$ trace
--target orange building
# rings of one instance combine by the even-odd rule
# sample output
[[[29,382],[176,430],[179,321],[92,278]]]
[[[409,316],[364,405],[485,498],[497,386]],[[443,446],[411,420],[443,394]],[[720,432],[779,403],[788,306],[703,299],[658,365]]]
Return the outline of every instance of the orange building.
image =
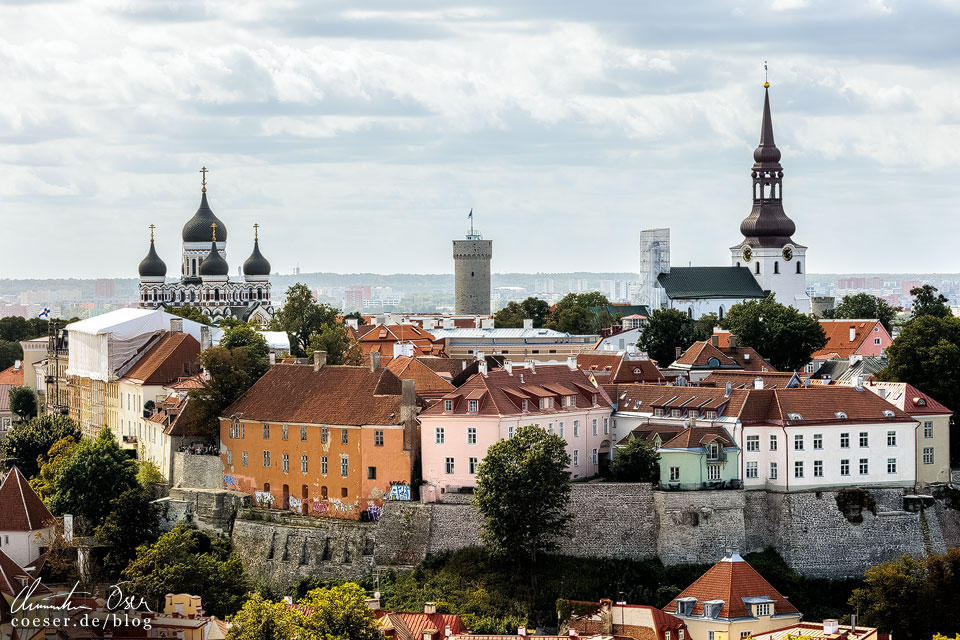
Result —
[[[321,351],[317,365],[276,364],[236,402],[225,410],[220,419],[221,455],[225,468],[224,483],[229,488],[250,493],[258,505],[285,509],[304,514],[376,519],[385,499],[409,500],[414,465],[419,464],[418,400],[414,380],[401,380],[388,369],[377,366],[324,366],[325,356]]]

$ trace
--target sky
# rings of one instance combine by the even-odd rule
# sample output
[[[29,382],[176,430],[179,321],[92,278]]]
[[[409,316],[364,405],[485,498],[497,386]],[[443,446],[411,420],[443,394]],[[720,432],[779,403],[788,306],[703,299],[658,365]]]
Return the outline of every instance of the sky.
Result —
[[[809,272],[960,272],[955,245],[960,233],[960,4],[955,0],[694,0],[679,2],[547,0],[305,2],[228,0],[78,1],[0,0],[0,278],[134,277],[156,224],[157,249],[173,276],[180,259],[180,230],[199,205],[201,166],[207,166],[209,205],[227,226],[231,273],[251,253],[254,222],[260,224],[261,250],[277,271],[452,273],[451,239],[464,237],[471,207],[477,228],[492,242],[494,272],[636,271],[639,230],[671,227],[673,265],[726,265],[750,205],[750,167],[759,136],[765,60],[768,64],[774,128],[784,167],[784,207],[798,228],[793,240],[806,246]]]

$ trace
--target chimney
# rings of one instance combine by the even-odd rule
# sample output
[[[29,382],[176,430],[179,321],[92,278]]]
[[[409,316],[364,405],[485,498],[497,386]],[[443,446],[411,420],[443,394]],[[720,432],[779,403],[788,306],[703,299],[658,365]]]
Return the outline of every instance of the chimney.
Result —
[[[715,335],[711,335],[710,341],[711,341],[712,346],[717,347],[719,347],[719,336]]]
[[[764,383],[763,378],[759,377],[755,377],[754,384],[754,389],[763,389],[764,387]]]
[[[356,331],[358,329],[359,323],[358,319],[356,318],[347,318],[346,321],[346,325],[352,329]]]
[[[293,604],[293,600],[291,596],[284,596],[283,599],[283,603],[288,605],[292,605]]]
[[[850,342],[854,342],[856,338],[856,327],[851,325],[849,329],[849,340]]]
[[[527,631],[525,626],[520,626],[517,631],[517,635],[520,636],[524,637],[527,635]]]
[[[494,329],[494,320],[491,318],[481,318],[481,324],[480,329]]]
[[[851,614],[850,619],[850,635],[852,636],[856,634],[857,628],[857,614]]]
[[[449,637],[453,635],[452,630],[450,625],[446,625],[445,627],[444,634],[445,637]]]
[[[525,364],[532,374],[536,374],[536,364],[534,360],[528,360]]]
[[[270,366],[272,366],[276,364],[276,355],[273,351],[269,355],[269,362]]]
[[[568,636],[572,638],[576,638],[577,636],[577,631],[574,629],[570,629],[568,632]]]
[[[424,614],[431,615],[436,614],[436,607],[435,602],[425,602],[424,607]]]
[[[862,375],[858,375],[855,379],[855,385],[856,389],[862,391],[863,389],[864,378]]]
[[[725,385],[725,396],[728,397],[731,395],[732,389],[732,383],[728,381]]]
[[[442,320],[442,329],[455,329],[455,324],[454,319],[450,317],[444,317]]]
[[[327,354],[326,351],[313,351],[314,369],[315,372],[319,371],[322,367],[326,365]]]
[[[575,356],[568,356],[567,361],[567,365],[571,370],[575,370],[578,368],[577,363],[577,357]]]
[[[210,331],[210,327],[206,325],[202,325],[200,329],[200,335],[201,351],[208,349],[212,346],[212,340]]]
[[[179,333],[183,332],[183,318],[176,317],[170,319],[170,333]]]
[[[612,601],[609,599],[602,599],[600,602],[600,609],[599,613],[601,629],[601,634],[607,636],[613,635],[613,618]]]
[[[416,394],[415,381],[411,379],[403,379],[401,382],[401,420],[407,420],[415,416],[417,403],[416,400]]]
[[[830,635],[837,634],[839,630],[839,621],[836,619],[825,619],[823,622],[823,631],[824,635]]]
[[[523,320],[523,329],[533,329],[533,320],[528,318],[527,318]]]
[[[676,346],[675,349],[675,359],[679,359],[680,358],[682,354],[682,350],[680,346]]]
[[[506,372],[510,375],[512,375],[513,362],[506,360],[505,359],[503,367]]]
[[[485,359],[481,359],[478,363],[478,372],[482,375],[486,377],[488,373],[487,363]]]
[[[380,353],[373,350],[370,354],[370,371],[375,372],[380,369],[381,359]]]
[[[737,340],[735,336],[731,334],[729,338],[729,345],[731,349],[735,349],[737,346]]]

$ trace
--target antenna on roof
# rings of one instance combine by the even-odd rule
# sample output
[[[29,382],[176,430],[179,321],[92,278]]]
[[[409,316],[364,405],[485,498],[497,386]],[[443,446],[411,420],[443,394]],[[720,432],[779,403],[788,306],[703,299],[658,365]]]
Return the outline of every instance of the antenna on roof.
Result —
[[[770,84],[768,81],[768,67],[767,62],[765,59],[764,64],[765,80],[764,84],[764,88],[769,88]]]

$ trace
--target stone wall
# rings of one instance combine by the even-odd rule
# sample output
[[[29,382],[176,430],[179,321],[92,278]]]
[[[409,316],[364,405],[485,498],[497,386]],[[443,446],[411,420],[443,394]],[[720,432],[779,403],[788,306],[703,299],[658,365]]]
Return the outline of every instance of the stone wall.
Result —
[[[234,520],[240,509],[250,505],[250,498],[247,494],[222,490],[175,488],[170,489],[169,496],[157,501],[163,512],[163,529],[169,529],[181,521],[191,523],[202,529],[224,534],[230,534]]]
[[[744,492],[735,490],[711,491],[654,491],[653,498],[656,508],[657,523],[656,532],[656,554],[664,564],[699,563],[712,563],[718,561],[726,545],[742,546],[746,536],[744,516]]]
[[[224,486],[223,479],[223,465],[219,456],[186,454],[181,452],[174,452],[172,463],[172,471],[170,483],[172,487],[182,487],[204,489],[220,489]]]

